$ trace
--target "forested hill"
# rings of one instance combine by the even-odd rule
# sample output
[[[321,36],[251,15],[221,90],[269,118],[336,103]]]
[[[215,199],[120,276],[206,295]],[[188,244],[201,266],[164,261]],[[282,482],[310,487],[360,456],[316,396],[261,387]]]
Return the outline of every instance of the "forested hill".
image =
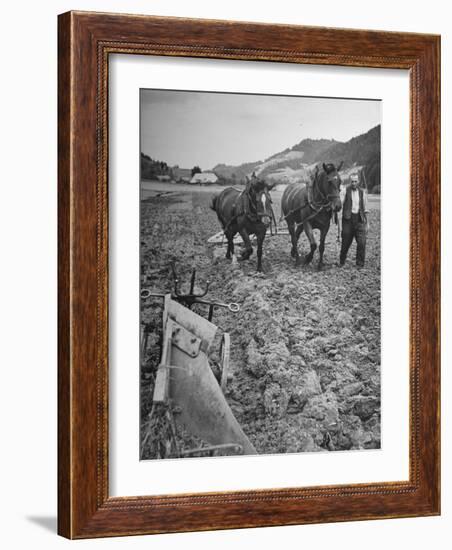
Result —
[[[337,163],[343,160],[345,168],[350,168],[355,164],[359,166],[364,166],[368,189],[376,192],[380,192],[381,178],[380,172],[381,168],[381,126],[379,125],[370,130],[366,133],[353,138],[346,143],[336,142],[324,153],[325,157],[329,161]]]
[[[254,172],[259,175],[284,182],[294,181],[304,178],[310,165],[319,162],[331,162],[338,163],[344,160],[344,170],[350,170],[354,166],[363,167],[368,188],[372,192],[380,193],[381,126],[378,125],[367,132],[353,138],[346,142],[324,139],[304,139],[292,147],[271,156],[263,161],[249,162],[236,166],[221,164],[216,165],[212,170],[220,177],[239,181]]]

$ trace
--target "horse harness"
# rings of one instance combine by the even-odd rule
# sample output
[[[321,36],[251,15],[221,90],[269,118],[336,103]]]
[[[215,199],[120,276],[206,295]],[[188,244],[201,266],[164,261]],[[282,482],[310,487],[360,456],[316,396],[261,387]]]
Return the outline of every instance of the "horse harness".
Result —
[[[223,231],[225,233],[232,223],[235,222],[240,215],[244,215],[252,222],[257,222],[261,219],[257,212],[257,206],[254,205],[248,190],[243,188],[238,196],[232,208],[234,215],[229,221],[224,228]],[[276,221],[274,213],[273,208],[270,201],[271,219],[275,225],[276,229]],[[238,211],[238,207],[242,198],[245,198],[245,209]],[[251,205],[255,206],[255,213],[251,212],[249,207],[246,206]]]
[[[323,199],[326,201],[322,203],[315,203],[313,196],[313,190],[315,185],[317,181],[317,174],[312,185],[307,184],[307,204],[313,211],[310,215],[305,218],[300,222],[295,225],[299,226],[313,218],[317,215],[323,210],[330,206],[331,206],[331,196],[333,199],[335,195],[331,194],[324,194],[322,190],[318,186],[317,189]],[[305,204],[293,209],[286,215],[281,217],[280,221],[284,221],[291,215],[305,207],[306,203]]]

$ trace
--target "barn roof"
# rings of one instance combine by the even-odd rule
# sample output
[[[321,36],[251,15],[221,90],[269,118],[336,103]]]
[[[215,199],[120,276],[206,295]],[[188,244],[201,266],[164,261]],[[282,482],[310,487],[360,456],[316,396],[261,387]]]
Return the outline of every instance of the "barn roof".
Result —
[[[215,173],[211,172],[203,172],[195,174],[191,180],[192,183],[211,183],[215,182],[219,179],[218,178]]]

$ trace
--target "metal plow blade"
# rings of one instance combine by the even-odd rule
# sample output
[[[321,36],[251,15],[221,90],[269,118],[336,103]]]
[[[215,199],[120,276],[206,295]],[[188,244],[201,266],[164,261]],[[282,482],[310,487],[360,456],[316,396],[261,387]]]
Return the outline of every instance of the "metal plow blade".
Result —
[[[175,418],[178,425],[211,446],[212,450],[222,455],[257,454],[255,449],[242,429],[227,402],[209,364],[207,353],[213,341],[217,328],[214,324],[173,300],[168,295],[165,300],[165,307],[163,319],[165,339],[161,364],[154,392],[154,402],[169,401],[173,410],[177,409],[178,413]],[[182,456],[188,456],[206,448],[183,451]]]
[[[233,414],[211,370],[205,354],[201,353],[187,365],[185,353],[173,347],[172,356],[172,362],[175,366],[185,364],[182,368],[171,369],[169,394],[173,404],[180,407],[181,411],[176,421],[182,423],[188,431],[212,445],[229,446],[224,448],[222,454],[256,454],[255,450]]]

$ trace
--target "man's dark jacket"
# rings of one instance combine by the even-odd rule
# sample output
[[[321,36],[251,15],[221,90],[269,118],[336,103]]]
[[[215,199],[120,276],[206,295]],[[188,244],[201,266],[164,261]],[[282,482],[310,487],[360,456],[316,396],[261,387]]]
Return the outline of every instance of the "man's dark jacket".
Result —
[[[352,200],[351,193],[352,189],[349,185],[346,190],[343,206],[343,219],[347,220],[351,220],[352,208]],[[366,222],[366,214],[364,210],[364,192],[362,188],[358,187],[359,197],[359,213],[360,221],[364,223]]]

